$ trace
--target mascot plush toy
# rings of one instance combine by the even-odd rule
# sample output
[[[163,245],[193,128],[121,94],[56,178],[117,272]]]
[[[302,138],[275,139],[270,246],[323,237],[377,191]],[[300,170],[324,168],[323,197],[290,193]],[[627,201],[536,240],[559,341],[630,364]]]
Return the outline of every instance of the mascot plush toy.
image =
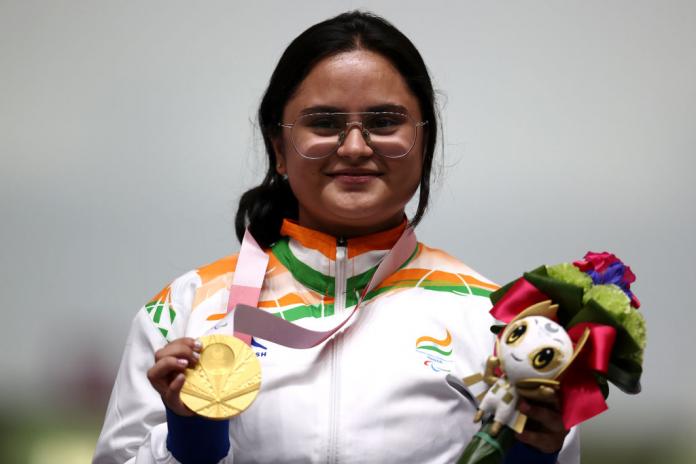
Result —
[[[557,379],[572,362],[583,346],[587,335],[575,346],[563,327],[555,322],[557,306],[546,300],[524,310],[510,322],[497,340],[496,347],[497,356],[490,356],[483,379],[490,387],[483,398],[473,421],[478,422],[487,414],[494,416],[490,434],[496,436],[504,424],[521,434],[527,418],[516,409],[520,395],[532,399],[552,396],[559,389],[560,383]],[[494,374],[498,369],[503,374],[499,377]]]
[[[564,426],[568,429],[602,412],[607,409],[608,381],[627,393],[639,393],[646,334],[644,319],[638,311],[639,302],[629,288],[636,276],[614,254],[588,252],[582,260],[537,268],[491,294],[492,305],[491,314],[501,323],[490,328],[497,336],[494,354],[487,360],[485,371],[459,379],[451,375],[447,378],[450,385],[466,396],[477,409],[474,420],[483,423],[481,430],[476,434],[460,460],[460,464],[493,464],[502,462],[506,451],[514,441],[512,431],[522,433],[527,418],[517,409],[519,398],[540,399],[558,394]],[[488,387],[476,397],[471,389],[482,382]]]

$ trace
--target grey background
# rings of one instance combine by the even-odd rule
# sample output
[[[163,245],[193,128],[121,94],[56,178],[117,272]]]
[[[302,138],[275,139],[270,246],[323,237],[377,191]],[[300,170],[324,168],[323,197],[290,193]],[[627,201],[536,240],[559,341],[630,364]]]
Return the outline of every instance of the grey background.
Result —
[[[90,412],[101,418],[131,320],[138,308],[177,275],[238,250],[232,223],[239,194],[259,181],[264,169],[262,149],[254,113],[274,65],[288,42],[311,24],[351,8],[366,8],[385,16],[410,37],[423,54],[439,91],[444,131],[439,173],[430,212],[418,230],[419,239],[449,252],[501,284],[540,264],[574,260],[589,250],[614,252],[637,272],[636,290],[650,328],[642,395],[630,398],[615,389],[609,399],[611,411],[584,425],[585,434],[634,443],[643,437],[668,436],[681,446],[695,448],[688,440],[696,426],[692,350],[696,318],[691,298],[696,283],[694,149],[696,145],[696,2],[686,1],[461,1],[457,2],[349,1],[252,2],[128,1],[0,1],[0,6],[0,306],[3,315],[0,364],[0,409],[23,411],[65,404],[83,405],[90,396]]]

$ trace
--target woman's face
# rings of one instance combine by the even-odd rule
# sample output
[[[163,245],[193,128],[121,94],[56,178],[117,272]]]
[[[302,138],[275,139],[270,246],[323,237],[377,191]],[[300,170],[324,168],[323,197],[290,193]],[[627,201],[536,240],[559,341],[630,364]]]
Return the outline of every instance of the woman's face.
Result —
[[[299,204],[299,224],[336,236],[348,237],[380,231],[400,224],[404,216],[404,208],[418,187],[421,175],[424,140],[422,128],[418,128],[414,146],[406,156],[397,159],[387,158],[375,153],[365,140],[359,128],[353,126],[336,152],[322,159],[306,159],[298,154],[291,141],[291,129],[283,127],[281,135],[274,142],[277,160],[277,173],[286,174]],[[405,113],[418,123],[422,120],[418,101],[400,74],[386,58],[371,51],[355,50],[328,57],[316,64],[284,108],[283,122],[293,124],[300,115],[316,112],[364,112],[387,111]],[[350,120],[360,121],[360,116],[351,116]]]

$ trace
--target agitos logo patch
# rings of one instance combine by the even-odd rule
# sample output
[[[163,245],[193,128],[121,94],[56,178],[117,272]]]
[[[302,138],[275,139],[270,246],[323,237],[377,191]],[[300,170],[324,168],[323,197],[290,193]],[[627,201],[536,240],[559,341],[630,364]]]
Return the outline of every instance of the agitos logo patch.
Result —
[[[446,335],[443,339],[438,339],[431,336],[421,336],[416,341],[416,351],[425,357],[424,365],[431,368],[434,372],[450,372],[453,361],[449,359],[452,354],[452,339],[451,335],[447,329],[445,329]]]

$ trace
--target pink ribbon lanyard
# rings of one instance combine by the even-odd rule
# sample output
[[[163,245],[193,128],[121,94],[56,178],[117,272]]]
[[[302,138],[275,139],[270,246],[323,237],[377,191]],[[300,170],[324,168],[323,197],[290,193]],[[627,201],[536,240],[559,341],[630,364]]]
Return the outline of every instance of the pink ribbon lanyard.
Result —
[[[229,296],[227,310],[228,315],[234,311],[235,307],[242,305],[249,307],[257,307],[269,259],[267,255],[254,239],[250,232],[246,229],[236,266],[233,281],[229,290]],[[238,326],[234,325],[234,336],[240,339],[250,346],[252,336],[242,331],[236,330]],[[226,320],[224,324],[216,324],[213,330],[223,332],[226,325]]]
[[[407,227],[394,246],[381,261],[350,315],[329,331],[314,331],[303,328],[265,311],[256,308],[268,260],[268,257],[259,246],[247,230],[242,245],[228,304],[228,314],[233,311],[235,335],[239,338],[248,337],[245,341],[249,343],[252,336],[273,342],[287,347],[304,349],[314,347],[329,338],[353,318],[367,294],[402,266],[414,251],[417,241],[413,228]]]

